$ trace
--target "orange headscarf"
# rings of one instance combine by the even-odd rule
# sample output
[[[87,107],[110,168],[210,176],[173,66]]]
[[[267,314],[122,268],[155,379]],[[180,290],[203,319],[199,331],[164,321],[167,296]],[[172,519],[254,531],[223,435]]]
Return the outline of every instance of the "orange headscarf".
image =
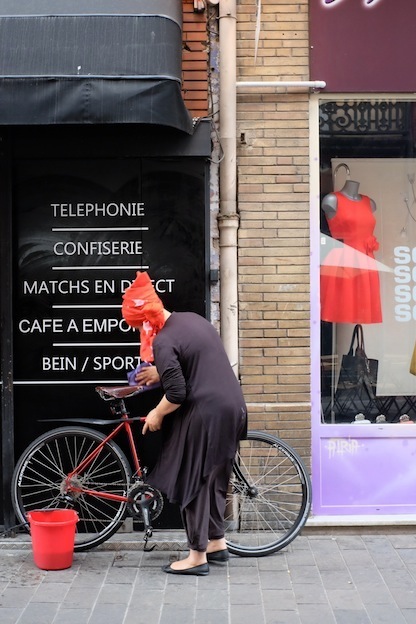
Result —
[[[140,327],[140,337],[141,341],[140,350],[140,357],[142,361],[153,362],[154,359],[152,346],[154,338],[163,326],[165,322],[163,311],[164,307],[162,302],[156,293],[150,278],[146,272],[138,272],[135,280],[123,295],[122,312],[123,317],[128,325],[132,327]]]

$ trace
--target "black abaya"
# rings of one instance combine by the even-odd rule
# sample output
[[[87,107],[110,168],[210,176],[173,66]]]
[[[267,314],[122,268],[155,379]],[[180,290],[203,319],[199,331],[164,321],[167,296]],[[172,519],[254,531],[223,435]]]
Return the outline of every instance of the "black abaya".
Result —
[[[194,313],[172,313],[154,340],[153,347],[155,362],[166,397],[172,403],[181,404],[180,408],[165,417],[162,428],[162,448],[157,462],[147,479],[148,483],[164,492],[171,502],[178,503],[182,510],[193,500],[213,468],[234,457],[239,440],[247,434],[247,411],[240,385],[233,372],[220,338],[214,327],[205,319]]]

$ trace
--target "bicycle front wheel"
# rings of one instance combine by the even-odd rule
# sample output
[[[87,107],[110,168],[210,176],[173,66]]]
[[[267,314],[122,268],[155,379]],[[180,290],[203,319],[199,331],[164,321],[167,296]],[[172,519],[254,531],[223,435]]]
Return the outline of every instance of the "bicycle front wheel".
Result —
[[[307,520],[311,504],[311,484],[309,475],[299,455],[285,442],[269,434],[259,431],[249,431],[247,439],[241,441],[235,460],[227,497],[226,516],[226,537],[228,549],[231,553],[243,556],[261,556],[270,554],[284,548],[297,536]]]
[[[65,481],[66,476],[74,471],[102,442],[106,436],[100,432],[82,427],[61,427],[53,430],[41,436],[31,443],[21,456],[15,468],[12,480],[12,503],[18,520],[24,524],[27,520],[27,513],[33,509],[72,508],[78,513],[79,520],[77,524],[74,551],[82,551],[92,548],[102,543],[117,531],[123,521],[126,510],[126,502],[111,500],[83,492],[83,489],[123,496],[127,495],[131,472],[128,461],[119,447],[112,441],[106,443],[97,456],[86,465],[85,469],[74,475],[72,481],[75,491],[66,488]]]

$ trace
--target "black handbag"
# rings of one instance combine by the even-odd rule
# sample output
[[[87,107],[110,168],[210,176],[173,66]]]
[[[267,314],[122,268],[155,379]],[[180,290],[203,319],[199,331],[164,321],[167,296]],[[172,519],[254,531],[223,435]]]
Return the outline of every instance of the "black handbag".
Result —
[[[365,413],[371,411],[372,404],[376,397],[378,369],[378,360],[368,358],[365,351],[364,336],[362,325],[355,325],[353,332],[350,347],[348,353],[343,355],[341,365],[339,377],[335,394],[335,403],[338,411],[345,413],[350,412],[354,414],[361,412]]]

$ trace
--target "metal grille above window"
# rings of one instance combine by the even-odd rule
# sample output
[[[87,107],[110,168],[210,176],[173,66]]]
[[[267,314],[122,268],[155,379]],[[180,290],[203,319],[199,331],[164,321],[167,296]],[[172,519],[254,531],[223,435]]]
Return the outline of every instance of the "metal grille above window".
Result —
[[[407,132],[409,127],[410,111],[408,102],[370,102],[366,101],[358,102],[342,101],[344,102],[326,102],[320,106],[320,131],[323,135],[346,134],[390,134],[403,134]]]
[[[340,101],[329,101],[321,103],[319,116],[321,145],[321,156],[325,159],[323,152],[332,154],[332,157],[339,155],[346,157],[413,157],[415,153],[415,144],[414,140],[416,124],[416,111],[414,102],[394,101],[360,101],[342,100]]]

